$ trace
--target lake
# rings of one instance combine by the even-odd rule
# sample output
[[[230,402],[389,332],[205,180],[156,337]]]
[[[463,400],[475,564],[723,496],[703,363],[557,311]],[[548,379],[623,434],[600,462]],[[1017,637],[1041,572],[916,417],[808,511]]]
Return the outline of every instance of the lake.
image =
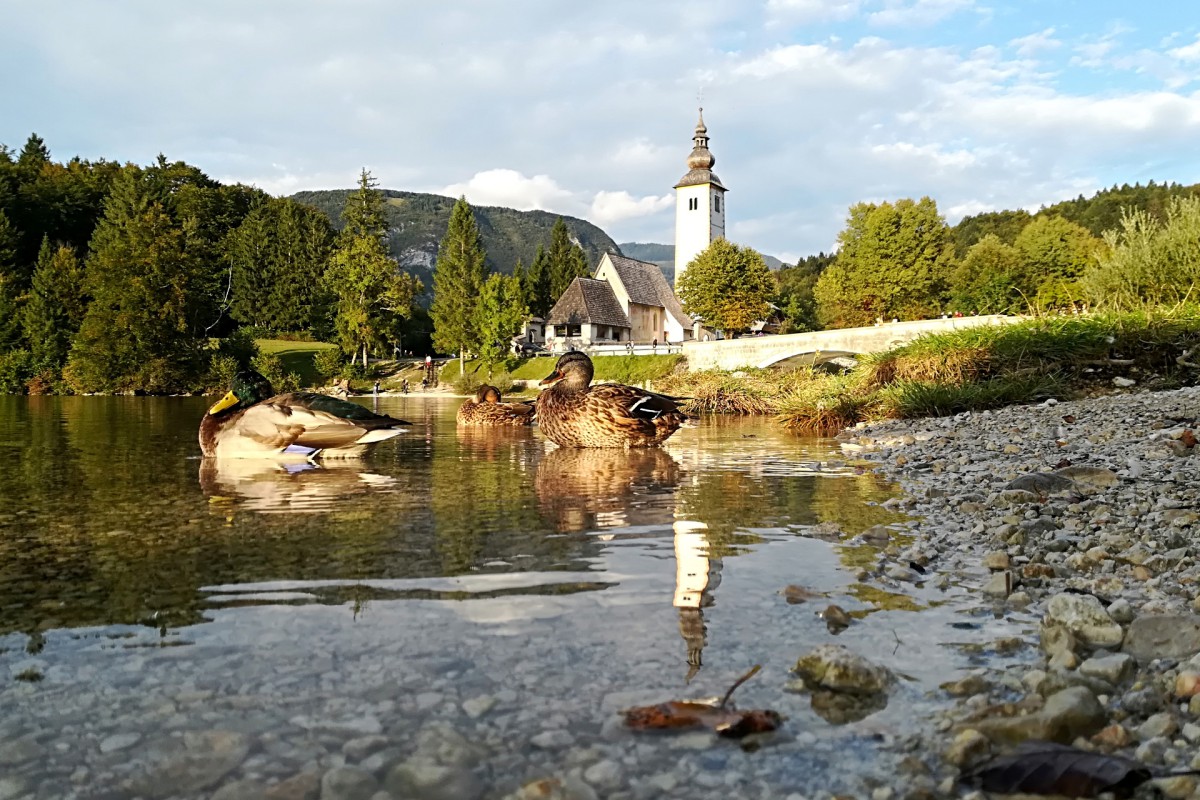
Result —
[[[905,544],[905,518],[883,506],[895,489],[845,460],[832,440],[795,438],[765,420],[709,417],[654,450],[557,450],[534,430],[455,430],[456,399],[379,398],[378,410],[413,421],[411,431],[379,445],[361,462],[286,468],[263,462],[210,463],[200,458],[195,434],[206,398],[0,398],[0,798],[401,798],[818,796],[821,791],[867,792],[907,757],[902,743],[937,703],[937,686],[974,666],[980,602],[958,586],[870,580],[887,553],[857,535],[875,525],[891,526],[894,557]],[[665,735],[628,731],[619,711],[650,702],[720,695],[755,663],[764,668],[733,695],[739,708],[773,708],[786,718],[780,731],[739,743],[703,730]],[[903,676],[883,707],[846,711],[787,690],[796,658],[820,643],[841,643]],[[833,602],[850,612],[855,623],[835,636],[818,613]]]

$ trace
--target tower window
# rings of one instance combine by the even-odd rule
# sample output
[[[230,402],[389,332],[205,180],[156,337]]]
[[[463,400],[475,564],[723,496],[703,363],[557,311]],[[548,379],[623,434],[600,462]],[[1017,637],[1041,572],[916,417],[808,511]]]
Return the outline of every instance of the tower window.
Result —
[[[719,213],[721,210],[721,200],[720,195],[714,195],[714,210]]]
[[[688,210],[698,210],[698,198],[689,198],[688,205]]]

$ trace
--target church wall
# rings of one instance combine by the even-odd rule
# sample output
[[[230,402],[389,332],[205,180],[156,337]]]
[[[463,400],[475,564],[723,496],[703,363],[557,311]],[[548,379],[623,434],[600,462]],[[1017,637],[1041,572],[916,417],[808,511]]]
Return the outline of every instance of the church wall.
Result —
[[[674,285],[678,287],[680,278],[686,269],[686,265],[711,243],[712,215],[710,196],[713,188],[708,184],[681,187],[676,190],[675,255],[675,264]]]

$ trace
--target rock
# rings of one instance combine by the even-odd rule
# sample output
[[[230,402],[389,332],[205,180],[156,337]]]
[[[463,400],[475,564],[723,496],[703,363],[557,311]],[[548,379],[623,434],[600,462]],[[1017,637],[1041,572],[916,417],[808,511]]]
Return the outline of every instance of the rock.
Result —
[[[1126,747],[1133,743],[1133,738],[1127,729],[1119,724],[1113,724],[1104,728],[1093,736],[1091,741],[1099,746],[1111,749],[1117,749]]]
[[[818,687],[837,692],[865,695],[885,692],[894,680],[894,676],[885,668],[873,664],[864,658],[839,645],[821,645],[798,660],[793,672],[801,676],[810,688]]]
[[[1089,658],[1079,665],[1079,672],[1097,678],[1115,686],[1123,682],[1132,676],[1136,665],[1134,659],[1127,654],[1116,654],[1108,656]]]
[[[105,754],[125,749],[135,744],[141,740],[141,734],[137,733],[113,734],[104,738],[99,745],[100,752]]]
[[[239,780],[223,786],[211,796],[211,800],[263,800],[265,789],[262,783],[254,780]]]
[[[0,766],[14,766],[42,757],[46,750],[32,738],[26,737],[0,742]]]
[[[845,610],[835,604],[830,604],[820,615],[824,620],[829,631],[835,634],[840,632],[851,625],[853,620]]]
[[[1116,622],[1120,624],[1127,624],[1133,620],[1135,615],[1131,604],[1126,600],[1122,598],[1114,601],[1106,609],[1110,617]]]
[[[1180,775],[1159,778],[1154,780],[1153,784],[1163,796],[1169,800],[1187,800],[1194,797],[1200,781],[1194,775]]]
[[[1052,597],[1047,604],[1046,622],[1061,625],[1071,632],[1080,642],[1091,647],[1102,647],[1107,648],[1119,646],[1124,636],[1121,626],[1114,622],[1096,597],[1089,595],[1062,593]]]
[[[421,759],[414,759],[394,767],[388,774],[384,783],[385,789],[397,798],[419,797],[423,800],[475,800],[483,795],[484,787],[471,771],[444,766]]]
[[[214,786],[226,775],[242,763],[249,751],[249,740],[244,734],[227,731],[190,731],[178,739],[172,738],[156,744],[155,752],[143,770],[131,779],[130,784],[136,793],[152,798],[164,798],[173,795],[194,793]]]
[[[1075,637],[1065,626],[1057,624],[1048,624],[1043,626],[1040,632],[1040,641],[1041,649],[1049,656],[1053,657],[1063,652],[1073,652],[1077,645]]]
[[[586,769],[583,776],[588,783],[598,788],[610,791],[620,785],[622,772],[620,765],[614,761],[605,759]]]
[[[1159,658],[1185,659],[1200,651],[1200,615],[1144,615],[1135,619],[1130,625],[1122,650],[1143,662]]]
[[[1020,492],[1029,493],[1037,497],[1041,497],[1070,490],[1075,486],[1074,481],[1067,477],[1051,473],[1038,473],[1026,474],[1011,481],[1004,487],[1003,492]]]
[[[1116,473],[1108,469],[1078,465],[1056,469],[1053,474],[1071,480],[1076,488],[1097,490],[1111,487],[1116,485],[1121,481]]]
[[[957,681],[949,682],[941,684],[940,688],[953,697],[966,697],[987,692],[991,685],[984,676],[977,674],[971,674]]]
[[[530,739],[530,743],[535,747],[542,749],[559,749],[569,747],[574,743],[574,738],[567,730],[550,730],[537,734]]]
[[[1120,388],[1128,388],[1137,384],[1136,380],[1120,376],[1117,376],[1112,379],[1113,386]]]
[[[1175,681],[1174,691],[1175,697],[1183,699],[1190,698],[1200,694],[1200,672],[1185,670],[1178,674]]]
[[[482,695],[467,700],[462,703],[463,711],[472,719],[477,719],[491,710],[496,704],[496,699],[489,695]]]
[[[369,800],[379,787],[374,775],[358,767],[350,766],[343,766],[331,769],[325,773],[321,780],[321,800]]]
[[[1167,712],[1159,712],[1151,716],[1136,729],[1139,740],[1145,741],[1160,737],[1168,737],[1174,735],[1178,729],[1178,725],[1173,715]]]
[[[953,765],[961,767],[978,759],[987,754],[990,749],[990,742],[988,738],[977,730],[968,728],[959,732],[949,746],[944,755],[946,760]]]
[[[982,593],[990,597],[1003,598],[1007,597],[1011,593],[1012,587],[1012,574],[1006,570],[992,575],[982,589]]]
[[[287,779],[266,788],[263,794],[264,800],[317,800],[321,786],[321,778],[316,772],[306,771],[297,774]]]
[[[11,776],[0,776],[0,800],[13,800],[23,795],[29,787],[26,777],[9,775]]]
[[[388,746],[390,740],[383,736],[368,736],[352,739],[344,743],[341,749],[344,755],[353,762],[358,762],[372,754]]]
[[[1039,712],[1023,716],[983,719],[970,724],[994,742],[1013,744],[1030,739],[1040,739],[1067,744],[1079,737],[1088,737],[1100,730],[1105,724],[1104,709],[1091,691],[1083,687],[1070,687],[1051,695]]]
[[[983,559],[983,565],[990,570],[995,571],[1008,569],[1010,565],[1010,559],[1007,553],[1000,551],[994,551],[986,554]]]

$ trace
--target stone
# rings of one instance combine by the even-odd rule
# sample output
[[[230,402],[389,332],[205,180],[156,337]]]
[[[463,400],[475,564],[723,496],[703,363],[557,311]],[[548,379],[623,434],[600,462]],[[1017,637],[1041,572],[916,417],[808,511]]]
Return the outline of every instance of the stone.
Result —
[[[23,795],[29,787],[27,778],[20,776],[11,776],[0,776],[0,800],[13,800]]]
[[[1190,698],[1194,696],[1200,695],[1200,672],[1189,670],[1184,670],[1179,673],[1176,678],[1174,688],[1175,697],[1182,699]]]
[[[211,800],[263,800],[265,788],[260,782],[253,780],[240,780],[224,785],[211,796]]]
[[[1135,660],[1127,654],[1122,653],[1106,656],[1089,658],[1079,665],[1079,672],[1097,678],[1115,686],[1123,682],[1132,676],[1136,665]]]
[[[549,731],[544,731],[530,738],[530,742],[533,746],[542,749],[558,749],[570,747],[574,742],[574,738],[567,730],[551,730]]]
[[[317,800],[321,786],[321,776],[312,771],[304,771],[266,788],[263,794],[264,800]]]
[[[1110,617],[1116,622],[1120,624],[1127,624],[1133,620],[1135,616],[1133,609],[1129,601],[1122,598],[1111,603],[1106,609]]]
[[[194,793],[214,786],[226,775],[242,763],[249,751],[249,740],[245,735],[235,732],[214,730],[210,731],[188,731],[180,739],[172,738],[156,744],[155,751],[145,767],[131,779],[130,784],[136,793],[157,799],[173,795]]]
[[[1052,597],[1047,604],[1046,622],[1061,625],[1071,632],[1082,643],[1091,647],[1109,648],[1119,646],[1124,638],[1124,631],[1107,613],[1098,598],[1090,595],[1062,593]]]
[[[14,766],[42,757],[46,750],[31,737],[24,737],[0,742],[0,766]]]
[[[390,740],[383,736],[368,736],[351,739],[344,743],[341,749],[344,755],[353,762],[358,762],[378,751],[388,746]]]
[[[1023,716],[990,718],[973,722],[972,726],[996,743],[1014,744],[1030,739],[1040,739],[1068,744],[1080,737],[1088,737],[1100,730],[1105,724],[1105,712],[1093,693],[1085,687],[1070,687],[1057,692],[1049,697],[1041,711]]]
[[[1115,486],[1121,481],[1114,471],[1108,469],[1081,465],[1074,465],[1055,470],[1054,474],[1072,481],[1076,488],[1097,490]]]
[[[1173,715],[1167,712],[1159,712],[1151,716],[1137,728],[1137,735],[1140,740],[1144,741],[1160,737],[1168,737],[1174,735],[1178,729],[1178,725]]]
[[[414,759],[393,767],[385,779],[384,788],[394,796],[400,798],[418,797],[424,800],[476,800],[484,794],[484,786],[471,771],[441,765],[422,759]]]
[[[1052,473],[1038,473],[1028,473],[1011,481],[1004,487],[1004,492],[1020,492],[1032,494],[1036,498],[1069,490],[1075,487],[1074,481],[1070,478]]]
[[[980,758],[988,753],[990,749],[990,739],[977,730],[969,728],[959,732],[949,746],[944,755],[948,762],[959,767],[966,765]]]
[[[1009,569],[1010,559],[1008,554],[1002,551],[994,551],[986,554],[983,559],[983,566],[994,571]]]
[[[489,695],[482,695],[467,700],[462,703],[463,711],[472,719],[477,719],[491,710],[496,704],[496,698]]]
[[[324,774],[321,780],[321,800],[369,800],[379,788],[376,778],[369,772],[359,767],[351,766],[342,766],[331,769]]]
[[[1136,618],[1130,625],[1122,650],[1142,662],[1160,658],[1184,659],[1200,652],[1200,615],[1144,615]]]
[[[989,579],[982,589],[983,594],[991,597],[1004,598],[1010,594],[1012,589],[1012,576],[1010,572],[1006,571],[1001,571],[993,574]]]
[[[1154,785],[1161,794],[1169,800],[1187,800],[1195,795],[1200,782],[1194,775],[1180,775],[1159,778],[1154,781]]]
[[[99,746],[100,752],[105,754],[125,749],[135,744],[141,740],[141,734],[137,733],[126,733],[122,734],[115,734],[105,737],[101,742]]]
[[[1119,724],[1112,724],[1104,728],[1094,735],[1091,740],[1093,743],[1106,748],[1117,749],[1126,747],[1133,743],[1133,738],[1127,729]]]
[[[1113,386],[1120,388],[1128,388],[1136,385],[1137,381],[1132,379],[1121,376],[1115,376],[1112,380]]]
[[[1040,640],[1041,649],[1048,655],[1053,657],[1063,652],[1073,652],[1077,645],[1074,635],[1065,626],[1056,624],[1048,624],[1041,627]]]
[[[622,773],[621,766],[614,761],[606,759],[595,764],[585,770],[583,777],[591,785],[601,789],[611,790],[620,785]]]
[[[866,695],[885,692],[894,681],[894,676],[885,668],[873,664],[861,656],[853,653],[841,645],[821,645],[798,660],[794,670],[810,688],[818,687],[837,692]]]

